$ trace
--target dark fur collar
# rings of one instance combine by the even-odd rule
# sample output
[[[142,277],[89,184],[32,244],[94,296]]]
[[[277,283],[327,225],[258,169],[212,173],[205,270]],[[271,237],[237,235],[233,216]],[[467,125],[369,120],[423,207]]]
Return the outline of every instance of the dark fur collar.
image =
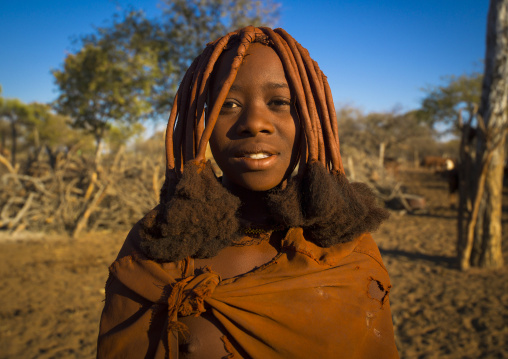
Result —
[[[155,260],[167,262],[180,260],[188,256],[200,258],[213,257],[222,249],[238,239],[240,226],[237,214],[241,201],[224,188],[216,178],[209,163],[200,165],[191,162],[185,165],[182,177],[178,178],[174,173],[168,173],[161,194],[160,204],[151,211],[142,219],[140,233],[142,240],[141,245],[147,256]],[[351,241],[362,233],[376,230],[383,220],[388,219],[388,212],[377,204],[376,197],[366,185],[361,183],[349,183],[344,174],[330,173],[319,163],[315,162],[307,165],[303,178],[293,177],[285,188],[272,190],[269,196],[271,215],[276,223],[288,227],[302,227],[306,238],[321,247],[329,247],[335,244]]]

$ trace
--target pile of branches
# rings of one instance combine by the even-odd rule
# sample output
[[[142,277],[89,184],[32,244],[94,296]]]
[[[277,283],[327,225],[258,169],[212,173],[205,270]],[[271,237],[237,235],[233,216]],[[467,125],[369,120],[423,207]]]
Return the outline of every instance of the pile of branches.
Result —
[[[157,159],[133,153],[127,153],[121,148],[115,155],[105,156],[98,164],[96,158],[70,152],[54,155],[48,150],[46,154],[42,151],[22,169],[11,166],[5,157],[0,156],[1,169],[0,176],[0,230],[6,230],[14,233],[25,230],[32,232],[66,232],[76,237],[84,230],[90,231],[104,229],[125,229],[131,226],[158,203],[158,197],[164,174],[164,164],[161,157]]]
[[[366,183],[376,193],[378,200],[389,208],[396,210],[402,210],[408,213],[413,213],[425,211],[425,199],[418,195],[408,193],[403,183],[399,180],[398,175],[399,169],[407,168],[408,164],[402,160],[388,159],[381,165],[378,157],[366,154],[363,150],[353,147],[343,146],[343,152],[347,154],[343,158],[346,174],[350,181],[354,181]]]
[[[397,181],[394,171],[389,171],[383,166],[379,164],[379,158],[368,154],[361,148],[352,147],[345,145],[341,147],[343,164],[345,169],[346,175],[350,181],[367,183],[372,189],[384,192],[388,191],[396,185]],[[404,165],[404,163],[400,161],[399,165]]]
[[[162,157],[148,156],[134,152],[125,152],[122,147],[117,153],[102,158],[99,164],[94,156],[81,155],[77,152],[62,152],[55,154],[48,149],[43,149],[21,169],[17,166],[13,167],[6,158],[0,155],[0,231],[8,231],[12,233],[23,231],[46,233],[67,233],[75,237],[84,231],[109,230],[126,230],[158,203],[159,191],[164,179],[164,163]],[[349,149],[345,163],[346,172],[350,180],[368,183],[378,195],[380,202],[387,202],[395,197],[402,196],[400,184],[393,177],[377,165],[377,159],[366,155],[360,151]]]

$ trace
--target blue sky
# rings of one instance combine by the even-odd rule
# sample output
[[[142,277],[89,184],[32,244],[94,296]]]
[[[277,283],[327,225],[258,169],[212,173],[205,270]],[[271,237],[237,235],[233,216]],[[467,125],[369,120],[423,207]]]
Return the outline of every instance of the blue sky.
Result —
[[[424,94],[420,88],[439,84],[443,76],[484,70],[481,62],[485,53],[485,35],[488,0],[381,0],[292,1],[281,1],[281,18],[279,24],[307,49],[328,77],[336,105],[351,105],[366,111],[389,111],[395,108],[405,111],[417,108]],[[156,13],[157,0],[126,1],[122,0],[0,0],[0,84],[3,88],[2,97],[18,98],[25,102],[49,102],[58,97],[50,70],[61,66],[67,53],[76,48],[72,41],[94,31],[94,26],[106,25],[116,10],[129,4],[144,9],[149,15]]]

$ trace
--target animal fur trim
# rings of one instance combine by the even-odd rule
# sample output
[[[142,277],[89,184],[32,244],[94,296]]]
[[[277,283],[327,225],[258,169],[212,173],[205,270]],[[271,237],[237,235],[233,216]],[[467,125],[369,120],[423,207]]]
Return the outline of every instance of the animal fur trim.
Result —
[[[175,176],[168,178],[161,192],[161,203],[146,215],[141,221],[140,235],[142,239],[141,246],[148,257],[161,261],[177,261],[189,256],[200,258],[213,257],[223,248],[229,246],[234,240],[238,239],[239,223],[236,213],[240,205],[240,200],[223,187],[212,171],[210,162],[203,164],[197,164],[190,162],[185,165],[182,177],[178,181]],[[173,194],[168,199],[167,194]]]
[[[319,162],[310,162],[307,166],[302,179],[295,177],[291,179],[285,190],[275,190],[269,195],[270,207],[274,220],[289,227],[303,227],[306,240],[309,240],[322,247],[329,247],[335,244],[347,242],[366,232],[371,232],[377,229],[381,223],[389,217],[389,213],[378,205],[376,196],[368,186],[362,183],[349,183],[344,174],[337,172],[329,173],[325,167]]]
[[[161,203],[142,219],[140,233],[142,240],[141,245],[147,256],[158,261],[175,261],[191,256],[199,258],[212,257],[223,248],[233,244],[241,235],[237,214],[241,201],[223,187],[213,173],[210,163],[196,165],[191,162],[185,165],[182,177],[178,180],[174,175],[168,176],[161,192]],[[338,173],[329,173],[325,167],[318,162],[308,163],[302,178],[296,177],[291,179],[285,189],[274,189],[268,194],[269,206],[274,223],[286,227],[303,227],[306,239],[322,247],[329,247],[335,244],[351,241],[362,233],[374,231],[389,215],[386,210],[378,206],[374,193],[364,183],[349,183],[345,175]]]

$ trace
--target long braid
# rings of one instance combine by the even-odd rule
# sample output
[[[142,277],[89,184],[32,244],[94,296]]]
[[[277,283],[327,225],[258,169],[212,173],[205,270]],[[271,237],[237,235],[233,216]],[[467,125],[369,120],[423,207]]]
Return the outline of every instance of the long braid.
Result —
[[[207,46],[213,50],[207,60],[207,64],[205,69],[203,70],[198,94],[197,109],[197,113],[196,118],[199,119],[196,127],[195,136],[195,150],[197,154],[200,141],[202,137],[205,126],[205,119],[204,108],[209,91],[209,77],[217,60],[222,52],[229,39],[229,36],[225,36],[218,41],[214,44],[210,44]]]
[[[201,70],[207,65],[211,52],[211,48],[207,47],[199,57],[199,61],[193,75],[191,91],[190,96],[189,107],[185,121],[186,125],[186,132],[185,139],[186,137],[185,150],[186,155],[185,158],[185,162],[186,162],[194,158],[196,149],[195,142],[196,140],[194,135],[198,120],[197,113],[197,91],[201,84],[203,71]]]
[[[336,145],[336,149],[338,156],[338,161],[336,169],[339,172],[343,174],[345,173],[344,170],[341,156],[340,151],[340,145],[338,133],[338,124],[332,94],[327,79],[326,74],[325,76],[322,72],[321,75],[324,87],[325,95],[328,107],[330,120],[333,134]]]
[[[179,90],[181,89],[182,95],[177,103],[177,108],[178,118],[176,121],[175,131],[173,137],[170,142],[174,149],[175,159],[175,165],[177,169],[181,170],[183,167],[185,153],[184,152],[184,146],[181,145],[185,143],[185,125],[184,120],[186,116],[189,101],[190,101],[189,91],[193,73],[200,59],[199,55],[193,62],[187,71],[185,75]]]
[[[173,104],[166,129],[165,148],[166,146],[166,171],[173,170],[175,166],[174,151],[172,141],[174,130],[175,123],[177,116],[177,108],[178,108],[177,104],[181,96],[181,92],[182,91],[178,90],[174,100],[174,104]]]

